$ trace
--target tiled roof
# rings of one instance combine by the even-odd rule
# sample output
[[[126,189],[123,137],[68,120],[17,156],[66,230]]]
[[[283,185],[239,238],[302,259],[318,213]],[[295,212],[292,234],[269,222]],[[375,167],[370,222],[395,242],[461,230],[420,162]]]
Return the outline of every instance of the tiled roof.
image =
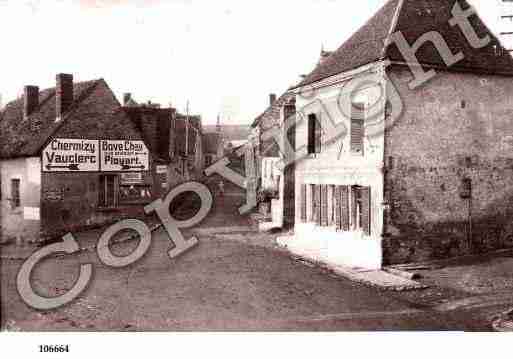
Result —
[[[449,21],[452,16],[451,11],[456,1],[460,2],[461,8],[466,10],[469,6],[466,0],[390,0],[375,15],[335,52],[313,70],[297,87],[307,85],[318,81],[381,59],[403,62],[405,60],[394,43],[385,48],[385,41],[390,34],[400,31],[411,45],[424,34],[433,31],[439,32],[445,40],[453,53],[463,51],[464,59],[449,68],[445,65],[436,48],[430,44],[423,45],[416,54],[420,64],[435,66],[456,71],[467,71],[513,75],[513,58],[505,51],[500,51],[498,56],[494,46],[501,46],[496,38],[477,15],[470,16],[470,21],[477,34],[481,37],[489,35],[492,40],[488,45],[480,49],[474,49],[468,42],[458,26],[450,26]]]
[[[58,136],[64,138],[89,138],[93,139],[120,138],[141,139],[141,135],[135,128],[121,108],[113,93],[103,79],[74,83],[74,102],[60,121],[56,121],[56,110],[55,87],[40,91],[38,108],[25,119],[23,115],[23,107],[24,101],[23,96],[7,104],[3,112],[0,122],[0,158],[11,158],[33,156],[39,155],[42,148],[52,136]]]
[[[295,100],[295,95],[290,92],[286,92],[278,98],[273,104],[273,105],[268,107],[264,112],[255,119],[251,126],[252,127],[261,126],[263,130],[270,128],[279,123],[280,117],[280,111],[283,105]]]

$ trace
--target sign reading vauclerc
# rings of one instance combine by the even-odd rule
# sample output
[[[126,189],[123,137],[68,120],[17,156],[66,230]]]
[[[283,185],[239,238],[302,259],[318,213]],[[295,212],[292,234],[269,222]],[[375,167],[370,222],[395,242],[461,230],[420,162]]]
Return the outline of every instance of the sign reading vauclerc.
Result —
[[[46,172],[99,171],[99,144],[97,140],[67,139],[52,139],[42,152],[42,170]]]
[[[149,151],[143,141],[135,140],[100,140],[100,146],[101,152],[100,159],[100,171],[128,171],[132,172],[149,170]]]

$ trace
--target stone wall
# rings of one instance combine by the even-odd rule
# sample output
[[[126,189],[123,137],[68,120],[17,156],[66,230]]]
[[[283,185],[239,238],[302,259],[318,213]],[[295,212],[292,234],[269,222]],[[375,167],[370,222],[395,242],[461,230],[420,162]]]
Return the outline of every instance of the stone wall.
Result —
[[[506,77],[457,73],[438,73],[436,77],[418,89],[410,90],[407,86],[412,77],[406,68],[395,67],[389,71],[389,75],[400,95],[403,102],[404,111],[398,119],[388,121],[385,136],[385,198],[389,206],[385,214],[385,231],[383,244],[385,264],[410,262],[449,257],[513,246],[513,172],[513,79]],[[470,180],[472,188],[471,198],[462,198],[465,180]]]

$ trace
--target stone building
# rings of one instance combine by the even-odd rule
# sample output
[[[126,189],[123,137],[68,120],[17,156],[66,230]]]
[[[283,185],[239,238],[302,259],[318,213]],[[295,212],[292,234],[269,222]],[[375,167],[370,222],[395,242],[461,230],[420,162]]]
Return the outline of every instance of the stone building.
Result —
[[[294,199],[295,193],[294,178],[294,163],[284,168],[278,166],[284,155],[280,149],[285,136],[288,136],[289,142],[294,143],[294,133],[292,129],[285,130],[284,125],[287,118],[294,115],[295,111],[295,95],[290,92],[286,92],[278,98],[273,94],[269,95],[270,102],[268,108],[252,122],[249,142],[253,146],[256,165],[256,173],[258,177],[258,191],[276,191],[279,197],[271,201],[272,220],[271,227],[278,226],[290,225],[294,222],[295,216]],[[270,134],[275,130],[280,136],[274,136]],[[263,226],[267,229],[267,224]]]
[[[513,246],[513,136],[513,60],[476,14],[470,12],[468,2],[461,0],[391,0],[346,42],[322,62],[294,89],[298,119],[296,123],[296,221],[294,237],[282,239],[291,251],[326,262],[368,268],[379,268],[384,264],[411,262],[450,257]],[[435,77],[416,85],[417,77],[428,71]],[[408,57],[398,45],[401,36],[410,50]],[[462,21],[469,21],[474,37],[463,31]],[[453,15],[459,8],[466,14],[455,21]],[[428,40],[425,34],[435,35],[435,41]]]
[[[169,138],[166,119],[156,123],[154,116],[149,116],[143,111],[138,114],[125,112],[104,79],[75,83],[71,74],[57,74],[55,87],[41,91],[37,86],[26,86],[22,97],[7,104],[1,114],[0,132],[1,219],[4,238],[16,238],[20,240],[34,241],[99,224],[110,222],[122,217],[144,215],[143,206],[159,196],[165,179],[154,175],[159,164],[166,159],[165,141]],[[163,136],[155,130],[154,126],[164,126]]]

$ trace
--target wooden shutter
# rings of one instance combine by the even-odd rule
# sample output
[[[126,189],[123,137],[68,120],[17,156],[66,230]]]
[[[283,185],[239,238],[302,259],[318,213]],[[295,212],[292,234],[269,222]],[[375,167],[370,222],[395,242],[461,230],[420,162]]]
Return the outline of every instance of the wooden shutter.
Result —
[[[363,147],[364,129],[364,118],[365,108],[363,103],[353,103],[351,109],[351,127],[350,148],[352,152],[354,152],[363,154],[364,146]]]
[[[301,187],[300,202],[301,209],[300,207],[300,212],[301,220],[303,223],[307,222],[307,185],[302,183]]]
[[[319,123],[319,122],[316,121],[315,126],[315,153],[321,153],[322,139],[322,128]]]
[[[315,144],[316,124],[316,119],[315,114],[310,114],[308,117],[308,140],[307,144],[308,150],[308,154],[312,154],[315,153],[316,149]]]
[[[321,186],[319,185],[314,185],[313,207],[314,219],[315,223],[320,226],[321,224]]]
[[[339,186],[340,196],[339,195],[340,206],[339,204],[340,212],[340,221],[341,225],[340,227],[342,231],[349,231],[350,227],[349,218],[349,187],[347,186]]]
[[[349,187],[350,199],[350,227],[354,229],[355,227],[356,229],[357,219],[357,207],[356,203],[358,198],[358,187]]]
[[[342,230],[342,226],[341,205],[341,190],[342,186],[337,186],[335,187],[334,196],[335,217],[336,228],[338,232],[339,231]]]
[[[371,212],[370,195],[370,187],[363,187],[360,189],[361,199],[361,223],[362,229],[365,234],[370,235],[371,233],[370,223],[371,219],[370,210]]]
[[[309,214],[307,210],[307,214],[308,222],[314,222],[315,220],[315,208],[314,204],[315,202],[314,200],[315,186],[311,184],[308,185],[309,189],[309,195],[310,193],[309,201],[310,199],[309,203],[307,200],[307,205],[309,209]]]
[[[328,189],[327,185],[321,185],[321,226],[328,226],[328,212],[327,193],[327,189]]]
[[[335,216],[335,186],[329,184],[328,189],[328,225],[331,226],[336,225]]]

